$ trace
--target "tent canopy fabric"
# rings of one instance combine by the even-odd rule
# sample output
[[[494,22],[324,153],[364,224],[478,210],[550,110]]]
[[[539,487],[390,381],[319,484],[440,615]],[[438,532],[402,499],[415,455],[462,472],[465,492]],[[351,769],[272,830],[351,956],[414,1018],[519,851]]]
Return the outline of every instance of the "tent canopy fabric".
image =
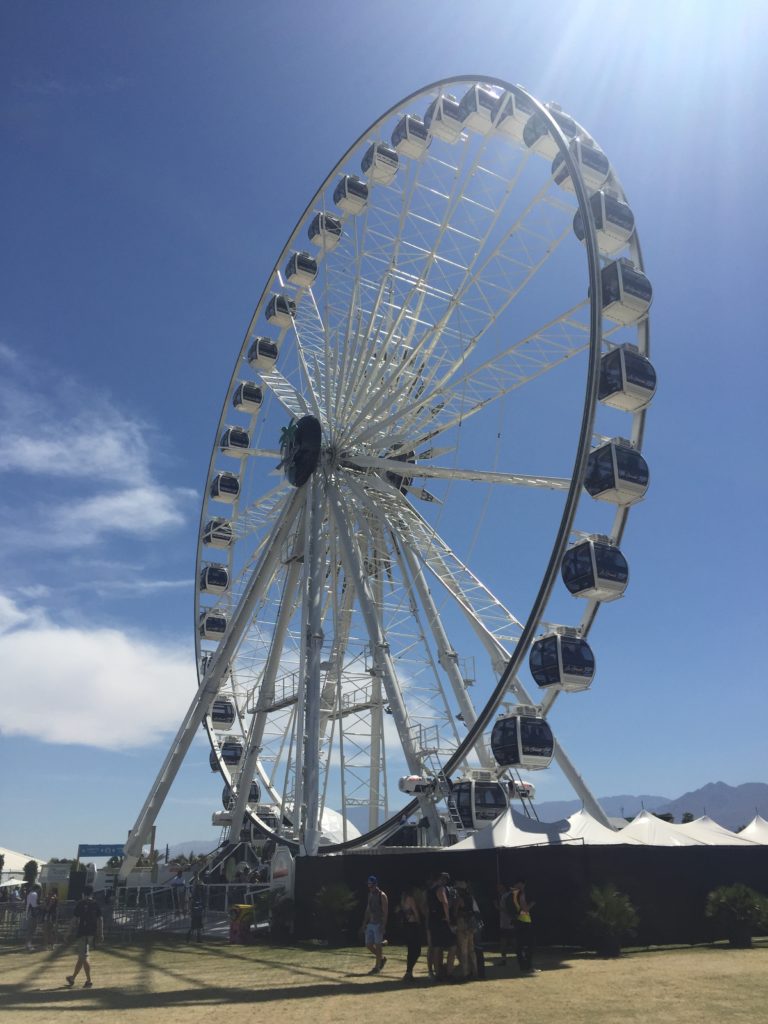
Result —
[[[25,864],[31,860],[36,860],[41,868],[46,862],[45,860],[0,847],[0,855],[4,856],[3,878],[6,878],[9,874],[22,876]]]
[[[457,851],[567,844],[600,845],[699,846],[753,846],[760,843],[768,843],[768,823],[759,816],[739,834],[735,834],[706,816],[684,825],[667,822],[646,811],[642,811],[625,827],[615,830],[605,827],[583,809],[568,817],[552,823],[540,822],[509,808],[491,825],[476,832],[448,849]]]
[[[598,845],[623,844],[636,844],[638,840],[613,831],[599,823],[584,810],[577,812],[569,818],[550,823],[537,821],[509,808],[492,825],[480,830],[448,849],[453,850],[486,849],[504,847],[522,847],[538,845],[577,844]]]
[[[759,845],[756,841],[744,837],[744,832],[737,834],[725,828],[706,815],[691,822],[673,826],[682,833],[709,845],[736,845],[740,846]]]
[[[760,844],[768,844],[768,822],[757,814],[753,820],[740,832],[736,835],[738,836]]]

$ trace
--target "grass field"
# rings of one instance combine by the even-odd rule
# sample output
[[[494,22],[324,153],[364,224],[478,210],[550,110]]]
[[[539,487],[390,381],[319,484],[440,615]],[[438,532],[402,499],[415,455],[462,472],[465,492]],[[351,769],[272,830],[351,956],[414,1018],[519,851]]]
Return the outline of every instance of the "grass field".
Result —
[[[435,985],[423,974],[410,985],[403,983],[404,949],[389,946],[385,970],[378,978],[366,975],[373,961],[364,949],[245,947],[213,942],[200,945],[156,941],[151,943],[97,948],[92,957],[94,988],[83,990],[81,973],[73,990],[66,987],[65,977],[74,967],[75,955],[68,945],[51,952],[29,952],[0,947],[0,1019],[6,1024],[99,1022],[113,1013],[122,1024],[197,1024],[208,1022],[260,1021],[265,1024],[338,1022],[342,1024],[422,1024],[433,1021],[518,1021],[522,1024],[633,1024],[735,1024],[768,1021],[768,940],[749,950],[733,950],[720,946],[636,952],[608,961],[583,952],[545,950],[537,960],[542,972],[534,977],[521,978],[513,961],[504,969],[491,953],[485,982]],[[415,973],[426,971],[421,961]]]

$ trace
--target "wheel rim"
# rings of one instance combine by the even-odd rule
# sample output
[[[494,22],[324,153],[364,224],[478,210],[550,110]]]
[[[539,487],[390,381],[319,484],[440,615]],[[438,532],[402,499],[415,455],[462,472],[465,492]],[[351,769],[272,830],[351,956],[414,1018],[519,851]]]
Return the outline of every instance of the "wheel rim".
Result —
[[[211,562],[225,563],[232,583],[225,594],[197,593],[196,621],[205,610],[223,613],[231,624],[250,575],[274,542],[274,519],[288,498],[299,508],[277,568],[265,583],[221,680],[239,708],[239,731],[251,756],[232,772],[222,759],[222,735],[205,719],[222,774],[236,786],[243,768],[254,771],[284,818],[300,825],[295,808],[306,794],[307,751],[295,738],[306,730],[306,685],[320,689],[314,724],[321,766],[312,819],[326,806],[374,805],[362,841],[342,832],[333,846],[355,845],[385,830],[377,824],[392,806],[393,761],[401,761],[400,773],[451,770],[469,758],[489,763],[483,734],[507,691],[527,696],[516,674],[544,612],[578,503],[591,437],[601,348],[628,338],[648,353],[647,321],[601,333],[599,256],[587,193],[564,137],[548,112],[533,100],[575,181],[575,198],[553,185],[546,163],[492,129],[487,135],[471,131],[452,143],[436,138],[422,156],[404,157],[392,184],[371,184],[366,207],[353,214],[332,199],[341,173],[361,175],[359,160],[372,143],[386,141],[404,114],[419,114],[451,88],[461,97],[476,79],[455,79],[422,89],[388,111],[342,157],[302,215],[267,282],[241,349],[217,431],[205,495],[218,474],[236,466],[240,491],[228,514],[236,540],[225,549],[198,546],[198,575]],[[487,588],[452,538],[462,531],[456,490],[468,476],[490,493],[489,508],[501,493],[560,493],[566,500],[551,513],[546,567],[528,616],[517,617],[504,606],[503,575]],[[538,458],[576,459],[556,482],[506,458],[502,445],[487,445],[489,429],[514,399],[571,370],[580,383],[564,430]],[[278,424],[292,417],[315,416],[324,433],[317,467],[299,499],[289,482],[265,475],[288,449],[277,450]],[[452,636],[463,637],[467,622],[495,663],[494,679],[474,702],[458,668]],[[239,382],[259,381],[270,400],[250,416],[233,412],[228,399]],[[295,250],[310,251],[319,273],[312,288],[286,283],[282,270]],[[342,237],[329,251],[310,245],[305,233],[318,212],[341,221]],[[256,336],[277,340],[280,352],[275,368],[256,373],[244,362]],[[247,455],[222,451],[218,442],[227,426],[245,427],[251,440]],[[274,293],[296,303],[296,318],[269,325],[264,314]],[[586,256],[569,229],[577,206],[587,223]],[[618,508],[606,532],[620,541],[628,509]],[[589,601],[578,626],[586,636],[600,603]],[[207,498],[201,512],[201,527],[226,507]],[[632,415],[631,440],[641,446],[644,410]],[[198,635],[198,664],[219,645]],[[314,599],[315,649],[304,643]],[[315,557],[315,591],[303,563]],[[642,266],[636,234],[628,252]],[[429,587],[449,594],[448,605],[429,594]],[[515,89],[504,82],[482,79],[502,91]],[[546,714],[557,695],[549,693],[542,703]],[[524,399],[517,423],[531,414]]]

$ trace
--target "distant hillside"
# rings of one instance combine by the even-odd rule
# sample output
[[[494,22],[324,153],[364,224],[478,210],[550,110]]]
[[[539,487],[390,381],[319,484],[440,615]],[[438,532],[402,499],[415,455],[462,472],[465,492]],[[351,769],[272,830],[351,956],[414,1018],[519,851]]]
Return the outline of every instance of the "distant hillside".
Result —
[[[620,795],[597,798],[609,818],[622,818],[633,817],[643,809],[652,810],[666,810],[666,804],[670,803],[669,799],[665,797],[652,795]],[[552,822],[565,818],[579,810],[582,806],[579,800],[536,802],[535,806],[537,814],[540,820]]]
[[[747,824],[758,814],[768,818],[768,783],[747,783],[734,787],[721,782],[707,784],[700,788],[674,799],[650,795],[633,796],[627,795],[597,798],[609,817],[634,817],[643,808],[650,811],[672,814],[676,823],[687,811],[696,818],[707,815],[726,828],[735,829]],[[538,817],[545,821],[554,821],[574,813],[581,805],[578,800],[536,803]]]
[[[669,802],[663,807],[663,811],[674,814],[675,821],[679,821],[685,812],[690,812],[696,818],[706,814],[728,829],[736,829],[749,823],[758,812],[763,818],[768,818],[768,785],[763,783],[747,783],[734,787],[721,782],[709,783],[697,790],[687,793],[675,800]],[[649,809],[655,810],[660,809],[655,806]]]
[[[189,855],[191,851],[195,855],[209,853],[217,847],[217,839],[211,838],[207,840],[193,840],[177,843],[169,847],[169,856],[171,859],[180,855]],[[161,847],[160,853],[164,853],[164,849]]]

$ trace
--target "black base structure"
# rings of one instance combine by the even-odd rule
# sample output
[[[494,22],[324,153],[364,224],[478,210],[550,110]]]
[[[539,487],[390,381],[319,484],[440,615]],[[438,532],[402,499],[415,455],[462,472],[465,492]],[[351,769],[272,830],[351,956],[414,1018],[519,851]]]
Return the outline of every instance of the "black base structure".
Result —
[[[498,936],[498,912],[493,908],[497,882],[514,883],[524,879],[528,898],[536,903],[533,914],[537,945],[590,947],[590,934],[586,924],[592,886],[610,883],[629,898],[638,912],[639,922],[636,936],[627,944],[637,946],[704,943],[718,937],[704,912],[707,894],[717,887],[740,882],[768,895],[768,847],[561,846],[457,852],[434,850],[373,850],[328,857],[296,859],[296,937],[307,938],[319,934],[312,910],[315,896],[322,886],[342,882],[360,895],[360,919],[351,914],[349,941],[355,942],[355,930],[361,921],[367,876],[375,873],[393,908],[399,901],[401,891],[409,885],[421,885],[446,870],[453,879],[471,882],[485,925],[483,940],[492,944]],[[396,915],[390,914],[389,939],[396,944],[400,939]]]

